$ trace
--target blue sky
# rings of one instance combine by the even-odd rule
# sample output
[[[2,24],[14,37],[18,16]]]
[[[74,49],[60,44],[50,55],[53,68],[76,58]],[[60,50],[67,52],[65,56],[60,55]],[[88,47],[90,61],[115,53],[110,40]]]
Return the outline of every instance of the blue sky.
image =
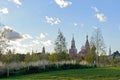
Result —
[[[100,27],[101,28],[104,39],[105,44],[108,51],[109,46],[111,46],[113,52],[114,51],[119,50],[120,52],[120,15],[119,17],[120,11],[119,12],[120,7],[119,5],[120,1],[118,0],[0,0],[0,22],[6,25],[8,27],[4,27],[13,30],[14,34],[20,34],[16,37],[18,38],[11,39],[11,43],[17,51],[31,51],[32,49],[35,51],[41,51],[43,45],[44,47],[45,45],[47,53],[48,52],[54,52],[54,44],[53,44],[56,39],[58,30],[59,29],[62,31],[66,38],[68,50],[70,47],[72,35],[73,33],[76,41],[76,46],[78,50],[78,52],[83,44],[84,46],[86,35],[89,34],[89,40],[93,32],[96,27]],[[13,33],[12,36],[13,38]],[[20,36],[22,37],[17,37]]]

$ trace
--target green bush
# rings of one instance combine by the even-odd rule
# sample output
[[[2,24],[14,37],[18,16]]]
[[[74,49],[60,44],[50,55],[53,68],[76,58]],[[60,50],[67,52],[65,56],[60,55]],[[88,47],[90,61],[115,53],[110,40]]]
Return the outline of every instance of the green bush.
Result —
[[[10,76],[24,75],[26,74],[39,73],[51,71],[60,70],[74,69],[79,69],[88,68],[92,68],[93,66],[84,65],[76,64],[51,64],[47,65],[43,66],[45,67],[39,66],[29,66],[29,70],[28,67],[24,67],[16,70],[17,69],[10,69]],[[2,71],[4,72],[0,72],[0,78],[6,77],[7,75],[7,70]]]
[[[45,65],[45,71],[53,71],[58,70],[58,68],[56,64],[51,64],[49,65]]]

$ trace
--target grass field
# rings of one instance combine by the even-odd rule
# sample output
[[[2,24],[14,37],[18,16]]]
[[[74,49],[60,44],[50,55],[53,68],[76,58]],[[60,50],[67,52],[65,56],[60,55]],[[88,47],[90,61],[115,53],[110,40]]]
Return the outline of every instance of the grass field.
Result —
[[[1,80],[120,80],[120,67],[110,67],[108,68],[98,68],[84,69],[80,69],[68,70],[54,71],[41,73],[37,74],[33,74],[18,76],[11,77],[9,78],[5,78]]]

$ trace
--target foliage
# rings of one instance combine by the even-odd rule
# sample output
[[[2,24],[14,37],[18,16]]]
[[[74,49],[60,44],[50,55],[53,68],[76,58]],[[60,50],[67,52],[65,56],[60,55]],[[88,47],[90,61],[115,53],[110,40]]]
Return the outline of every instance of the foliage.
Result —
[[[86,53],[85,59],[88,63],[93,64],[94,64],[94,63],[96,59],[96,50],[95,46],[92,46],[92,48],[87,50],[87,55]]]
[[[78,63],[82,61],[84,59],[79,55],[78,54],[76,61]]]
[[[53,62],[59,61],[58,60],[58,54],[57,53],[53,53],[49,56],[49,60]]]
[[[25,58],[26,54],[21,54],[17,53],[15,54],[17,57],[17,62],[23,62]]]
[[[31,53],[27,53],[25,56],[24,60],[27,64],[28,63],[30,62],[32,58],[30,54]]]
[[[118,57],[114,58],[111,56],[107,58],[106,61],[107,65],[114,66],[120,66],[120,58]]]
[[[106,64],[106,56],[105,55],[101,55],[100,57],[99,55],[99,65],[101,66],[105,66]]]
[[[69,54],[65,52],[60,52],[62,53],[57,54],[59,53],[53,53],[49,56],[49,60],[53,62],[61,61],[65,61],[70,60],[70,58]]]
[[[62,52],[58,54],[58,61],[65,61],[70,60],[70,58],[69,54],[65,52]]]
[[[40,55],[36,53],[33,53],[31,56],[31,61],[36,61],[40,60]]]
[[[49,58],[50,54],[48,53],[43,54],[45,53],[41,53],[40,56],[40,60],[49,60]]]
[[[2,62],[7,63],[9,64],[10,62],[15,61],[16,56],[15,58],[14,55],[15,54],[3,54],[2,57]]]

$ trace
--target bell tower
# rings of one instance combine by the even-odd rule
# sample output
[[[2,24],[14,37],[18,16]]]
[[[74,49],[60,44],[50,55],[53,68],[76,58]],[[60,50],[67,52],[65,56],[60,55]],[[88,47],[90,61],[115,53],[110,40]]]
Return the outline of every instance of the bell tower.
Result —
[[[69,54],[72,59],[75,60],[77,56],[77,50],[75,44],[74,35],[71,41],[71,48],[69,50]]]

